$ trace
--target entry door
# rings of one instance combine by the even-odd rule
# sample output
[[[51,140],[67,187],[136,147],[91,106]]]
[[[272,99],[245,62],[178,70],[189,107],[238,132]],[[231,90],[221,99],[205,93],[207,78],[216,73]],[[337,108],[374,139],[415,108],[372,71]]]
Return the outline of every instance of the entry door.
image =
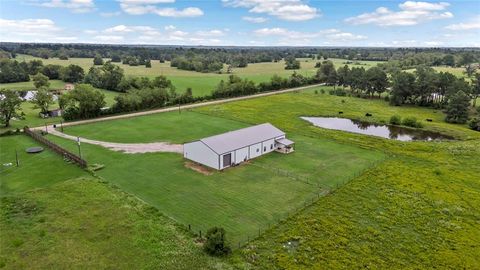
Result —
[[[223,158],[223,167],[226,167],[231,165],[231,153],[224,155]]]

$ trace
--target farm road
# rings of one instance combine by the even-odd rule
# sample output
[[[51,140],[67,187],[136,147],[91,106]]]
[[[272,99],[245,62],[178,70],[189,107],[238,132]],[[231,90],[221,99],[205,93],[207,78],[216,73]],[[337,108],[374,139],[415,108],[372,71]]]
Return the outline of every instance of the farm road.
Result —
[[[249,99],[279,94],[303,90],[324,85],[325,84],[316,84],[312,85],[300,87],[262,93],[246,96],[216,100],[192,104],[181,106],[181,109],[188,109],[211,105],[219,104],[236,101]],[[152,110],[131,113],[111,116],[91,119],[68,122],[63,123],[63,126],[71,126],[111,120],[127,118],[140,116],[153,114],[167,112],[176,111],[180,108],[176,107],[170,107]],[[40,126],[34,129],[44,129],[44,127]]]
[[[164,152],[183,153],[183,145],[179,144],[170,144],[166,142],[142,143],[117,143],[94,140],[84,138],[80,138],[81,142],[97,145],[110,149],[114,151],[119,151],[132,154],[137,153]],[[182,106],[181,109],[187,109],[230,102],[255,98],[303,90],[323,85],[324,84],[317,84],[312,85],[269,92],[246,96],[224,99],[198,103]],[[69,126],[92,123],[111,120],[127,118],[166,112],[175,111],[179,109],[178,107],[170,107],[159,109],[139,112],[92,119],[69,122],[63,123],[63,126]],[[53,135],[75,141],[77,141],[77,137],[60,132],[53,128],[53,124],[46,127],[48,132]],[[41,130],[45,130],[45,126],[40,126],[32,129]]]

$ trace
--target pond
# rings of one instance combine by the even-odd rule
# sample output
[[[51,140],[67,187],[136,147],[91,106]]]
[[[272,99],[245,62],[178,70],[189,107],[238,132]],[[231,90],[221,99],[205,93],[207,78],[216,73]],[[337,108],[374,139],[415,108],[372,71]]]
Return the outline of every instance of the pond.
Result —
[[[421,140],[425,141],[440,140],[451,140],[453,137],[434,132],[427,131],[416,129],[406,128],[398,126],[392,126],[388,125],[376,124],[354,120],[344,118],[330,117],[301,117],[302,119],[307,121],[318,127],[329,129],[345,131],[355,133],[375,136],[402,141],[410,141]]]

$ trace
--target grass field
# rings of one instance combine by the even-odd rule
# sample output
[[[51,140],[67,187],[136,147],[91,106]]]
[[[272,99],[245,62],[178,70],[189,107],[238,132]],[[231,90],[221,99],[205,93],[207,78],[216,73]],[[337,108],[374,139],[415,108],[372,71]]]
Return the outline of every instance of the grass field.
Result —
[[[464,125],[455,125],[444,123],[442,113],[431,109],[407,107],[392,107],[382,100],[371,100],[315,94],[310,90],[299,93],[280,95],[201,108],[196,111],[230,119],[249,122],[269,121],[285,130],[311,137],[331,138],[337,142],[385,151],[393,158],[369,170],[361,176],[336,190],[334,194],[321,198],[316,204],[269,231],[237,253],[231,260],[244,268],[265,269],[382,268],[457,268],[475,269],[480,267],[480,261],[477,256],[480,252],[480,228],[478,222],[480,215],[480,185],[478,181],[480,158],[480,133],[471,131]],[[372,121],[378,122],[387,121],[390,115],[396,113],[403,116],[415,116],[419,119],[432,118],[434,122],[425,122],[425,128],[451,134],[469,140],[452,142],[412,142],[408,143],[317,128],[297,120],[300,115],[334,116],[340,110],[344,111],[344,117],[366,119],[365,112],[373,113]]]
[[[261,231],[261,236],[222,261],[241,269],[305,269],[386,268],[399,269],[422,268],[478,269],[480,265],[477,255],[480,251],[480,185],[478,178],[480,159],[480,133],[468,129],[466,125],[445,124],[443,112],[432,109],[406,106],[394,107],[382,100],[332,96],[327,94],[317,94],[312,90],[278,95],[199,108],[189,112],[160,114],[67,128],[67,133],[105,140],[110,139],[123,142],[158,141],[182,142],[250,124],[270,122],[285,131],[296,144],[296,151],[289,155],[273,153],[254,160],[248,164],[206,176],[185,168],[181,155],[161,153],[139,154],[125,154],[82,143],[82,152],[89,162],[104,164],[105,168],[96,172],[99,176],[123,190],[138,197],[181,224],[192,224],[194,232],[216,225],[224,226],[233,244]],[[463,140],[446,142],[403,142],[313,127],[305,121],[300,120],[298,116],[337,116],[339,111],[344,111],[343,117],[366,120],[373,122],[387,122],[391,115],[414,116],[421,120],[425,129],[449,134]],[[304,201],[316,196],[319,184],[322,188],[335,187],[332,193],[322,197],[315,203],[275,226],[267,226],[303,206]],[[35,241],[16,241],[16,233],[38,235],[34,227],[10,228],[8,242],[29,250]],[[199,268],[223,268],[198,256]],[[75,152],[77,146],[72,142],[49,136],[54,140]],[[118,263],[128,268],[128,261],[118,249]],[[149,245],[144,248],[148,254],[163,254],[160,248],[153,250]],[[126,239],[132,243],[128,247],[137,255],[137,240]],[[109,217],[117,212],[113,207],[98,215]],[[7,255],[5,261],[12,257],[22,266],[30,261]],[[101,227],[105,219],[92,219],[90,224]],[[73,239],[82,239],[76,231],[67,230],[65,235],[73,234]],[[185,259],[176,256],[178,262],[197,258],[187,254]],[[141,218],[133,215],[133,220],[151,220],[140,212]],[[105,246],[98,244],[92,252],[101,252]],[[74,194],[82,194],[95,187],[87,187]],[[279,168],[290,171],[290,176],[278,172]],[[156,257],[159,263],[165,261],[165,257]],[[124,240],[111,236],[109,241]],[[372,117],[365,117],[366,112],[373,113]],[[52,258],[55,252],[45,251]],[[126,211],[132,208],[128,206],[120,208]],[[128,244],[120,244],[122,251]],[[434,122],[425,122],[428,117]],[[52,191],[40,190],[46,194]]]
[[[207,176],[185,168],[182,155],[161,153],[151,154],[124,154],[110,151],[100,147],[83,144],[81,153],[91,162],[105,164],[106,168],[97,173],[101,176],[156,207],[162,212],[183,224],[191,224],[196,231],[219,225],[225,227],[231,236],[232,242],[236,245],[238,241],[244,241],[258,233],[258,229],[263,229],[288,213],[303,205],[306,200],[310,200],[326,189],[332,189],[351,179],[357,173],[386,157],[382,153],[341,145],[327,140],[296,135],[292,133],[288,136],[296,141],[297,151],[289,155],[273,153],[254,160],[249,164]],[[246,126],[244,123],[192,112],[168,113],[109,122],[103,127],[96,124],[65,128],[66,132],[88,138],[103,138],[97,130],[102,129],[105,134],[113,134],[102,139],[129,142],[141,141],[145,142],[154,141],[184,142]],[[51,137],[73,150],[76,146],[73,142]],[[336,170],[340,165],[344,169]],[[339,159],[340,155],[346,159]]]
[[[145,66],[132,66],[115,63],[121,66],[127,76],[144,76],[152,78],[161,75],[167,76],[172,82],[179,92],[183,92],[186,88],[191,87],[193,91],[194,96],[202,96],[209,95],[219,82],[228,78],[228,74],[203,73],[191,71],[181,70],[176,68],[170,67],[170,62],[161,63],[155,59],[152,63],[152,68],[145,68]],[[284,70],[285,64],[283,60],[278,62],[249,64],[246,68],[234,68],[232,73],[244,78],[250,79],[257,83],[269,80],[274,74],[286,77],[293,73],[293,70]],[[40,59],[45,64],[54,64],[63,65],[76,64],[80,66],[87,72],[93,65],[93,58],[71,58],[68,60],[61,60],[57,58],[43,59],[38,58],[27,55],[18,55],[16,59],[20,61],[29,61],[33,59]],[[317,60],[307,59],[299,59],[301,62],[301,69],[296,71],[302,74],[311,76],[317,72],[314,66]],[[25,83],[5,84],[1,84],[0,87],[10,87],[10,85],[17,89],[22,89],[22,87],[29,87],[33,84],[30,81]],[[359,61],[350,65],[363,66],[367,68],[377,64],[377,61]],[[348,60],[340,59],[329,59],[337,66],[343,65]],[[223,72],[226,73],[226,66]]]
[[[27,154],[25,150],[29,147],[38,146],[43,146],[30,138],[23,135],[0,137],[0,195],[9,194],[13,192],[20,192],[36,188],[44,187],[68,179],[86,175],[87,173],[75,165],[67,163],[59,156],[52,151],[47,149],[41,153],[35,154]],[[15,151],[17,150],[20,167],[15,166],[16,162]],[[8,163],[12,163],[12,166],[3,166]]]
[[[206,255],[192,240],[192,236],[177,226],[175,222],[161,214],[156,210],[135,198],[124,193],[91,177],[83,177],[51,185],[46,188],[0,198],[2,206],[0,210],[0,268],[5,269],[179,269],[228,269],[220,260]],[[40,168],[35,168],[36,174],[30,173],[30,181],[39,176]],[[56,162],[56,157],[49,161]],[[63,175],[68,178],[73,175]],[[61,169],[60,164],[56,169]]]

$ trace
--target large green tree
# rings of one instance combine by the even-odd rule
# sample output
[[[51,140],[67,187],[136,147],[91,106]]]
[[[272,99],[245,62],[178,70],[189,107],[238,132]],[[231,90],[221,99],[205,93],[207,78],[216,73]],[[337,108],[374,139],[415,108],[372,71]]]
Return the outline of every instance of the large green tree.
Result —
[[[53,94],[46,87],[43,87],[39,88],[34,97],[32,101],[32,102],[35,106],[34,107],[41,110],[41,113],[46,114],[48,111],[50,105],[54,103],[53,96]]]
[[[300,69],[300,62],[293,56],[289,56],[285,58],[285,69],[288,70],[296,69]]]
[[[449,101],[446,111],[447,116],[446,117],[446,121],[452,123],[465,123],[468,119],[468,111],[470,100],[470,98],[462,91],[458,91],[457,93],[453,95]]]
[[[335,86],[337,82],[337,73],[335,69],[333,62],[329,61],[324,61],[321,65],[319,69],[317,70],[317,74],[316,76],[319,81],[326,84]]]
[[[95,55],[95,56],[93,60],[93,64],[96,65],[102,65],[104,64],[103,57],[102,59],[101,55],[97,55],[99,54]]]
[[[39,89],[40,88],[46,87],[47,89],[50,85],[49,80],[49,78],[41,73],[39,73],[34,76],[33,77],[33,83],[35,87],[35,88]]]
[[[91,67],[88,73],[85,77],[85,82],[91,84],[95,87],[105,89],[117,91],[124,91],[124,89],[119,89],[119,85],[124,77],[124,73],[122,69],[118,66],[107,61],[102,67]]]
[[[368,93],[373,96],[374,93],[378,93],[379,97],[383,92],[385,92],[388,86],[388,82],[387,75],[381,68],[377,67],[372,67],[366,71],[365,75],[367,83],[367,93]]]
[[[23,112],[21,112],[21,106],[22,100],[15,91],[11,90],[3,89],[0,92],[0,120],[2,124],[6,127],[10,127],[10,120],[14,117],[22,117]]]
[[[406,102],[412,95],[414,91],[415,87],[415,78],[414,74],[406,72],[396,72],[392,77],[392,85],[390,103],[397,106],[402,104]]]
[[[82,118],[90,118],[98,116],[101,112],[101,108],[106,105],[105,100],[105,95],[88,84],[77,84],[75,89],[61,96],[59,103],[60,107],[65,110],[64,117],[67,120]]]
[[[82,81],[84,77],[84,72],[83,68],[77,65],[72,64],[70,65],[62,68],[60,77],[63,81],[71,83],[76,83]]]

